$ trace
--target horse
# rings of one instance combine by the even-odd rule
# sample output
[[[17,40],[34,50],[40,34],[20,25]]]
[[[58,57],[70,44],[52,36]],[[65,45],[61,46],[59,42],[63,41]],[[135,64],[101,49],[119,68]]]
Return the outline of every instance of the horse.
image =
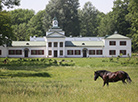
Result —
[[[121,81],[125,84],[127,83],[125,81],[127,78],[127,82],[131,83],[132,81],[128,74],[124,71],[120,71],[112,72],[105,70],[99,70],[95,72],[94,73],[94,80],[96,81],[99,76],[103,79],[104,83],[103,82],[103,87],[104,87],[106,83],[108,87],[109,86],[109,82],[114,82]]]

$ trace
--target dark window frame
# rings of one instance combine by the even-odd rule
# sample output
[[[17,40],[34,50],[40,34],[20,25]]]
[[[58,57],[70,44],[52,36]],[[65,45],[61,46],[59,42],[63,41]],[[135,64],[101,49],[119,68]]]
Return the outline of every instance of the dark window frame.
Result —
[[[73,55],[73,50],[67,50],[67,55]]]
[[[0,55],[2,55],[2,50],[0,50]]]
[[[125,55],[126,55],[126,50],[120,50],[120,54]]]
[[[116,55],[116,50],[109,50],[109,55]]]
[[[48,50],[48,55],[51,56],[52,54],[52,50]]]
[[[52,47],[52,42],[48,42],[48,47]]]
[[[60,47],[63,47],[63,42],[60,42]]]
[[[103,54],[103,50],[96,50],[96,55],[102,55]]]
[[[31,55],[44,55],[44,50],[31,50]]]
[[[89,50],[89,55],[95,55],[96,53],[95,52],[97,51],[93,50]]]
[[[63,50],[60,50],[60,56],[63,56]]]
[[[54,42],[54,47],[58,47],[58,42]]]
[[[75,55],[81,55],[81,50],[75,50]]]
[[[9,55],[22,55],[22,50],[9,50]]]
[[[127,42],[125,41],[120,41],[120,46],[126,46],[127,44]]]
[[[116,45],[116,41],[109,41],[109,45],[111,46],[115,46]]]

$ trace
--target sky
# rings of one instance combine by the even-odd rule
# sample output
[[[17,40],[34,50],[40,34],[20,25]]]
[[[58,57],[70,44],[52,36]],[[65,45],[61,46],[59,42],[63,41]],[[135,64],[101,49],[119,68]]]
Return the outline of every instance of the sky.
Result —
[[[35,12],[36,13],[41,10],[44,10],[46,6],[49,2],[51,0],[21,0],[20,5],[21,6],[15,7],[13,8],[16,9],[20,8],[25,9],[33,9]],[[83,8],[84,4],[89,1],[92,2],[93,6],[97,7],[95,8],[98,9],[100,11],[105,13],[105,14],[111,11],[112,11],[113,3],[114,0],[79,0],[80,6],[80,8]]]

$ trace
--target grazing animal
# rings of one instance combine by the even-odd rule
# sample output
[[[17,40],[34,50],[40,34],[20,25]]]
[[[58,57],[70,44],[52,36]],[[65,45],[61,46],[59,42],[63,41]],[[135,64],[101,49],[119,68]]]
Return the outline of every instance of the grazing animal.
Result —
[[[126,84],[125,80],[127,79],[127,80],[130,84],[132,80],[131,79],[127,73],[123,71],[112,72],[104,70],[98,70],[100,71],[96,71],[94,74],[94,80],[96,81],[99,76],[103,79],[104,83],[103,84],[104,87],[106,83],[108,87],[109,83],[110,82],[116,82],[121,80],[124,84]]]

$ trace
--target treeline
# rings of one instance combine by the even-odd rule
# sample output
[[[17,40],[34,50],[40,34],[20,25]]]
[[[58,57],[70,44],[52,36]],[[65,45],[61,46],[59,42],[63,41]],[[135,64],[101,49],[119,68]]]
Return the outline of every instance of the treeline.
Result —
[[[39,11],[36,15],[33,10],[23,9],[17,9],[9,12],[3,11],[0,12],[3,16],[0,15],[0,23],[4,22],[8,25],[7,32],[9,28],[11,30],[7,33],[9,33],[11,37],[10,38],[17,41],[22,40],[20,41],[29,40],[30,35],[31,36],[45,36],[45,32],[52,26],[52,19],[56,16],[59,22],[59,26],[66,32],[66,36],[71,36],[69,35],[76,36],[80,36],[78,35],[87,36],[101,36],[110,35],[117,31],[118,33],[129,37],[132,38],[132,47],[133,51],[138,51],[138,4],[138,0],[116,0],[114,1],[114,5],[111,12],[104,14],[104,13],[97,10],[92,3],[93,2],[86,2],[83,8],[82,9],[78,8],[80,7],[79,0],[50,0],[45,9],[41,11]],[[10,18],[10,21],[6,20],[6,19]],[[0,32],[0,34],[4,34],[2,33]]]

